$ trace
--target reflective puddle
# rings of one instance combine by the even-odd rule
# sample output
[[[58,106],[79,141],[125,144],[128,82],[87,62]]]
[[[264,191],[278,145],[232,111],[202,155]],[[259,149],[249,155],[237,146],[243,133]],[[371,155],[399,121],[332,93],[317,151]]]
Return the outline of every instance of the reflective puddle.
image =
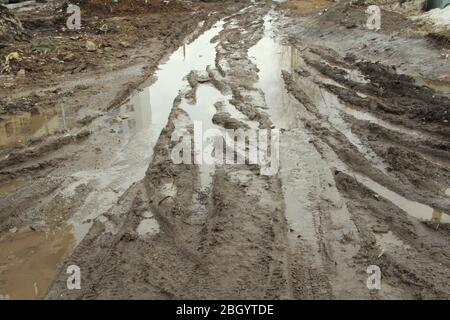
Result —
[[[373,191],[387,199],[406,212],[410,215],[418,219],[427,221],[431,220],[435,221],[439,220],[439,222],[446,223],[450,223],[450,216],[438,210],[424,204],[417,202],[409,200],[398,194],[390,190],[370,179],[366,177],[356,174],[355,178]]]
[[[5,232],[0,235],[0,297],[14,299],[35,299],[42,298],[46,293],[51,283],[58,273],[58,264],[71,253],[75,245],[75,240],[69,226],[53,233],[37,232],[32,231],[18,232]]]
[[[138,113],[130,119],[136,121],[141,121],[140,125],[136,129],[148,128],[150,125],[157,128],[155,130],[160,132],[167,122],[174,100],[177,96],[180,90],[186,87],[187,83],[185,77],[189,74],[191,70],[205,70],[208,65],[214,66],[215,60],[215,44],[210,42],[223,28],[224,22],[220,21],[202,35],[192,43],[179,48],[160,69],[156,73],[157,81],[151,86],[146,88],[136,95],[132,97],[128,106]],[[147,114],[143,121],[136,117],[143,113]]]
[[[153,156],[153,149],[163,129],[166,125],[175,99],[181,90],[188,85],[185,78],[191,70],[205,70],[208,65],[214,65],[215,53],[215,46],[211,41],[222,29],[224,23],[220,21],[193,42],[182,46],[170,56],[166,63],[162,64],[156,74],[157,80],[151,86],[147,87],[130,97],[129,101],[122,106],[112,120],[120,122],[118,133],[124,141],[122,149],[113,159],[109,167],[86,172],[80,172],[72,176],[78,181],[67,191],[74,190],[77,184],[88,183],[96,185],[95,190],[89,194],[83,206],[71,221],[74,227],[77,243],[81,242],[89,230],[95,219],[109,210],[132,184],[143,179]]]
[[[326,154],[332,159],[338,170],[354,177],[359,182],[375,193],[385,198],[404,211],[412,217],[425,221],[432,221],[437,215],[435,213],[440,211],[427,205],[414,201],[408,199],[376,182],[368,177],[353,171],[347,167],[347,165],[340,160],[333,150],[327,147]],[[446,223],[450,223],[450,215],[442,211],[442,214],[439,218],[439,222]]]
[[[450,223],[450,215],[447,213],[418,202],[410,200],[370,179],[370,178],[359,173],[351,171],[346,164],[341,161],[337,156],[334,151],[329,148],[326,151],[327,157],[331,158],[339,171],[345,172],[345,173],[354,177],[359,182],[378,195],[383,197],[388,200],[411,216],[423,221],[429,221],[438,220],[442,223]]]
[[[92,187],[92,192],[87,195],[83,204],[71,219],[65,229],[59,229],[53,233],[37,232],[31,231],[0,234],[0,299],[35,299],[43,297],[58,271],[57,264],[72,253],[77,244],[81,242],[97,218],[101,221],[105,221],[103,214],[116,204],[121,195],[134,183],[144,178],[153,154],[153,149],[162,130],[166,125],[173,103],[179,92],[188,83],[183,79],[192,70],[205,70],[208,65],[214,65],[215,49],[210,40],[221,31],[223,24],[222,20],[192,42],[181,47],[171,55],[156,73],[157,79],[155,83],[134,95],[117,111],[110,115],[119,122],[119,133],[121,140],[121,148],[119,152],[112,155],[110,164],[105,168],[77,172],[67,179],[73,182],[59,191],[69,202],[78,186],[85,185]],[[6,119],[0,123],[0,147],[18,143],[63,129],[69,124],[63,110],[62,111],[37,115],[25,114]],[[155,218],[149,217],[142,221],[137,231],[142,236],[154,235],[160,231]],[[19,181],[0,186],[0,192],[8,192],[20,187]]]
[[[259,80],[257,86],[264,92],[271,117],[275,120],[276,125],[282,127],[296,126],[293,115],[297,112],[295,108],[296,102],[292,101],[289,94],[286,90],[281,75],[282,70],[290,71],[296,81],[318,108],[321,115],[325,117],[335,129],[339,130],[374,166],[386,173],[385,165],[380,157],[360,140],[353,132],[342,116],[343,112],[353,116],[358,119],[376,123],[391,130],[415,136],[421,136],[418,132],[388,123],[367,113],[356,110],[340,102],[338,98],[312,81],[309,77],[301,77],[296,74],[295,69],[308,70],[308,67],[302,59],[301,54],[296,48],[281,45],[273,39],[271,20],[270,13],[265,19],[265,35],[259,43],[248,51],[259,70]],[[412,216],[422,220],[433,220],[445,223],[450,223],[450,216],[421,203],[411,201],[388,189],[368,178],[357,174],[356,179],[378,194],[386,198]],[[349,78],[361,82],[365,81],[361,74],[354,72],[349,74]],[[448,195],[448,190],[444,192]]]
[[[212,118],[216,112],[215,103],[223,99],[223,95],[215,88],[210,85],[200,85],[197,91],[197,102],[193,105],[191,105],[184,100],[180,107],[187,112],[190,118],[197,126],[201,124],[200,132],[204,133],[208,130],[213,129],[221,130],[224,129],[212,123]],[[206,189],[211,185],[213,176],[215,169],[215,165],[203,163],[200,166],[200,181],[202,189]]]
[[[284,46],[279,44],[273,37],[271,20],[273,16],[270,14],[265,17],[265,35],[254,47],[249,50],[249,54],[259,69],[257,87],[261,89],[265,95],[269,113],[274,122],[278,127],[285,128],[296,127],[296,119],[293,115],[297,113],[295,105],[298,105],[287,91],[282,76],[282,70],[288,71],[293,75],[294,79],[317,107],[322,117],[325,117],[333,127],[344,135],[350,143],[354,145],[366,158],[370,162],[382,171],[386,172],[386,167],[381,158],[369,147],[362,142],[351,130],[350,126],[342,117],[342,112],[341,103],[337,97],[331,94],[308,78],[298,76],[294,70],[299,68],[305,70],[309,69],[301,57],[301,52],[297,49],[291,46]]]
[[[284,82],[281,77],[282,70],[291,71],[295,65],[297,56],[291,47],[279,45],[273,38],[271,21],[272,15],[267,15],[264,19],[265,35],[255,46],[249,49],[249,56],[254,64],[258,67],[259,71],[258,75],[259,77],[256,87],[264,92],[266,104],[269,108],[271,119],[278,128],[290,129],[296,126],[296,118],[291,116],[296,113],[294,106],[299,103],[293,99],[290,94],[286,91]]]
[[[62,130],[66,130],[72,122],[72,118],[67,116],[65,110],[48,109],[38,114],[33,114],[29,112],[23,112],[18,115],[10,116],[3,116],[0,122],[0,148],[11,147],[17,144],[25,143],[31,139],[39,138]]]

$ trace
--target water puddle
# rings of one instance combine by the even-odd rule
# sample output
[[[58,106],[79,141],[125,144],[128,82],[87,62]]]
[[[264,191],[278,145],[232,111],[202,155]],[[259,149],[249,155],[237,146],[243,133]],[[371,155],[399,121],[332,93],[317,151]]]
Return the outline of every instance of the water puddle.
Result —
[[[72,190],[82,183],[94,185],[94,191],[89,194],[83,206],[71,221],[74,227],[77,243],[81,241],[92,226],[94,219],[108,211],[125,191],[134,183],[144,178],[153,154],[153,150],[162,130],[166,125],[175,99],[179,93],[187,84],[185,77],[192,70],[206,70],[207,65],[214,65],[215,53],[214,45],[211,41],[222,29],[224,22],[220,21],[190,44],[185,44],[172,54],[156,73],[157,80],[150,86],[131,96],[129,101],[121,107],[114,119],[119,118],[120,125],[118,133],[125,142],[121,150],[113,159],[110,167],[84,172],[80,172],[72,176],[78,180],[68,189]]]
[[[3,116],[0,122],[0,148],[7,148],[19,144],[25,143],[31,139],[35,139],[61,131],[67,130],[69,126],[73,121],[73,117],[68,117],[64,109],[59,110],[49,109],[37,114],[33,114],[29,112],[23,112],[17,115],[11,116]]]
[[[298,113],[295,106],[299,103],[293,99],[286,89],[282,76],[282,70],[289,70],[294,77],[294,79],[318,108],[320,113],[329,121],[332,126],[345,135],[348,141],[353,144],[366,159],[382,171],[386,172],[386,167],[381,158],[369,147],[364,144],[351,130],[350,126],[342,117],[339,99],[309,79],[303,77],[299,77],[294,70],[299,69],[305,70],[308,68],[305,62],[301,58],[301,52],[297,49],[291,46],[284,46],[280,44],[273,38],[273,34],[271,22],[272,17],[269,13],[265,18],[265,35],[256,45],[249,50],[249,54],[259,69],[259,80],[257,86],[264,92],[271,117],[276,125],[282,128],[286,128],[297,127],[296,118],[292,116]]]
[[[209,201],[211,186],[216,164],[213,158],[209,159],[204,158],[208,151],[208,157],[212,157],[212,152],[217,146],[215,142],[218,136],[220,140],[226,133],[224,128],[213,123],[212,119],[217,112],[228,112],[231,116],[244,122],[254,127],[257,127],[257,123],[250,121],[241,113],[232,106],[228,101],[232,97],[224,95],[212,85],[208,83],[202,83],[197,88],[197,99],[194,103],[190,103],[184,98],[179,107],[186,112],[189,119],[177,119],[176,124],[177,130],[182,129],[193,123],[194,129],[195,141],[202,141],[201,147],[195,150],[196,155],[200,161],[198,164],[200,173],[200,187],[193,195],[192,207],[191,210],[193,213],[186,222],[190,224],[203,224],[207,216],[208,210],[207,206]]]
[[[153,154],[153,149],[162,130],[166,125],[173,103],[179,92],[186,85],[185,76],[192,70],[205,70],[208,65],[214,65],[215,49],[211,41],[221,30],[224,23],[220,21],[191,43],[182,46],[169,57],[156,73],[157,79],[155,83],[135,94],[111,117],[116,120],[110,122],[118,131],[121,142],[120,150],[112,155],[107,167],[77,172],[65,180],[70,182],[59,191],[69,201],[74,197],[79,186],[86,185],[93,191],[88,194],[80,208],[68,222],[67,229],[58,230],[53,233],[31,232],[6,233],[0,237],[0,298],[23,299],[42,298],[51,282],[57,274],[56,264],[71,254],[73,250],[82,240],[89,231],[95,220],[105,221],[104,213],[116,204],[121,195],[134,183],[144,178]],[[0,147],[48,134],[67,126],[67,121],[63,111],[38,116],[28,115],[7,119],[0,123]],[[160,231],[155,219],[150,217],[143,220],[137,231],[143,235],[155,234]],[[3,186],[5,191],[16,188],[17,184]],[[166,180],[166,186],[171,184]]]
[[[220,21],[202,35],[195,41],[178,49],[161,68],[156,74],[157,81],[152,85],[133,97],[132,103],[136,109],[141,109],[145,108],[150,109],[151,116],[150,118],[151,122],[146,125],[158,126],[161,130],[165,126],[172,107],[173,102],[179,93],[187,84],[185,77],[189,74],[191,70],[205,70],[208,65],[214,66],[215,60],[215,44],[210,42],[223,28],[224,22]]]
[[[341,102],[337,97],[308,79],[301,77],[294,77],[295,81],[300,85],[308,96],[318,108],[320,113],[324,116],[332,126],[345,136],[348,141],[374,166],[386,173],[386,166],[383,161],[370,147],[363,143],[359,137],[352,132],[350,124],[343,119],[342,112],[348,111],[349,108],[345,108]]]
[[[356,174],[356,179],[362,183],[373,191],[387,199],[406,212],[410,215],[420,220],[426,220],[424,221],[434,220],[434,218],[439,211],[427,205],[417,202],[409,200],[368,178],[358,174]],[[450,216],[441,212],[439,220],[443,223],[450,223]]]
[[[374,181],[368,177],[358,173],[354,172],[350,169],[337,156],[334,151],[327,147],[326,147],[325,153],[327,154],[327,158],[333,159],[333,163],[337,169],[355,178],[359,182],[375,193],[385,198],[404,211],[409,215],[420,220],[427,221],[432,221],[436,214],[436,212],[440,212],[440,211],[427,205],[414,201],[408,199]],[[443,223],[450,223],[450,215],[442,212],[442,216],[438,219]]]
[[[278,44],[273,38],[270,13],[265,19],[265,34],[261,41],[249,50],[249,55],[259,70],[259,80],[256,85],[264,94],[270,116],[275,125],[280,128],[290,129],[280,136],[280,149],[285,151],[280,154],[281,167],[280,174],[283,184],[284,201],[286,205],[286,216],[290,229],[288,235],[289,241],[295,246],[300,245],[303,251],[308,251],[311,258],[310,265],[317,270],[323,268],[323,258],[320,254],[318,238],[320,232],[317,228],[318,220],[322,213],[317,206],[319,199],[323,198],[336,205],[333,223],[339,226],[334,235],[338,240],[345,233],[357,234],[350,220],[350,215],[340,195],[336,189],[321,187],[330,185],[333,181],[328,168],[309,140],[310,136],[301,128],[302,124],[297,122],[296,114],[303,111],[304,107],[287,92],[282,76],[282,70],[290,71],[294,75],[300,59],[300,54],[295,48]],[[347,255],[358,250],[350,245],[346,247]]]
[[[222,131],[223,128],[216,125],[212,122],[212,118],[216,112],[215,103],[223,99],[223,95],[215,88],[210,85],[200,85],[197,90],[197,101],[194,106],[185,101],[181,104],[181,108],[186,111],[193,122],[202,125],[202,133],[204,133],[208,130],[215,129]],[[215,164],[210,164],[202,163],[200,166],[200,176],[201,188],[204,189],[208,188],[212,182],[212,178],[215,168]]]
[[[67,199],[75,196],[76,188],[81,185],[91,186],[93,191],[87,195],[83,203],[74,215],[69,221],[73,228],[74,235],[76,239],[76,244],[80,243],[87,233],[97,217],[107,212],[112,206],[116,204],[121,195],[135,182],[140,180],[145,174],[145,160],[149,160],[151,154],[151,150],[142,150],[140,157],[136,149],[131,148],[137,145],[145,145],[145,140],[143,136],[138,140],[134,140],[135,144],[127,144],[124,150],[129,151],[128,158],[125,162],[123,153],[115,158],[111,167],[79,172],[71,176],[75,181],[62,191],[62,195]]]
[[[288,70],[293,71],[292,68],[295,64],[296,55],[292,53],[293,48],[279,45],[273,38],[271,22],[272,17],[269,13],[264,19],[265,35],[256,45],[249,49],[248,54],[254,64],[258,67],[259,71],[258,75],[259,79],[255,87],[264,91],[266,105],[268,106],[272,121],[279,128],[289,129],[296,126],[296,118],[291,116],[296,113],[294,106],[299,103],[294,100],[285,88],[285,85],[281,75],[283,70]]]
[[[69,226],[64,229],[60,229],[52,233],[29,231],[12,233],[8,232],[0,234],[0,296],[7,297],[11,299],[35,299],[42,298],[46,293],[51,283],[58,273],[58,263],[68,256],[72,251],[75,245],[75,240]]]
[[[190,104],[184,99],[180,107],[187,112],[191,120],[198,125],[201,124],[201,130],[203,134],[203,150],[206,150],[207,144],[211,146],[216,136],[217,137],[222,137],[227,134],[224,128],[213,123],[212,118],[216,113],[221,111],[228,112],[233,118],[241,121],[253,129],[258,129],[258,123],[254,121],[250,121],[248,118],[229,103],[230,96],[225,96],[213,86],[208,84],[203,84],[198,87],[197,92],[198,98],[196,104]],[[200,177],[202,189],[206,190],[210,187],[215,169],[215,164],[207,164],[204,160],[200,166]],[[237,148],[235,151],[243,155],[245,154],[245,150]],[[211,137],[212,128],[217,133]],[[226,143],[230,143],[231,140],[225,139]],[[210,131],[207,136],[204,134],[208,131]],[[205,140],[208,136],[209,142]],[[227,145],[231,148],[231,145]]]
[[[373,115],[369,113],[358,110],[349,105],[341,104],[342,110],[346,113],[350,115],[359,120],[365,121],[376,124],[389,130],[403,134],[404,134],[419,138],[423,138],[423,134],[419,132],[403,127],[395,125],[380,119]]]

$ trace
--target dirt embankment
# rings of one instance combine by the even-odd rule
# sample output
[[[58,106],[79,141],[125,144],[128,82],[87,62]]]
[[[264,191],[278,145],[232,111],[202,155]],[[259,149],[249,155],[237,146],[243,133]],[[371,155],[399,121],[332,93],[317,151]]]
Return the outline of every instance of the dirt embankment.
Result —
[[[366,11],[369,5],[378,5],[381,9],[381,28],[379,32],[391,35],[396,34],[401,34],[413,37],[420,38],[425,37],[429,43],[439,49],[448,50],[450,41],[448,28],[442,27],[428,20],[420,18],[426,13],[426,0],[382,0],[374,1],[360,0],[330,1],[326,0],[313,2],[308,0],[292,0],[286,2],[280,6],[280,10],[291,16],[309,16],[312,14],[319,16],[313,19],[323,25],[341,25],[348,29],[352,29],[365,28],[367,23],[368,15]],[[446,50],[444,54],[449,53]]]
[[[56,84],[65,76],[75,77],[83,73],[104,68],[115,68],[122,67],[133,62],[138,54],[146,55],[145,47],[156,41],[167,47],[171,47],[195,28],[196,24],[191,22],[201,20],[202,12],[202,6],[206,9],[206,5],[197,2],[198,8],[194,7],[190,8],[172,0],[166,5],[157,0],[145,2],[141,1],[122,1],[116,4],[102,1],[81,1],[81,30],[69,30],[66,25],[66,21],[69,15],[65,13],[66,7],[63,2],[53,1],[37,10],[19,11],[16,16],[22,23],[25,33],[29,35],[28,41],[15,41],[4,43],[0,50],[0,55],[4,57],[13,51],[19,54],[18,58],[11,62],[8,69],[2,71],[2,87],[11,90],[18,86],[32,85],[37,83],[43,86],[51,84]],[[15,75],[22,69],[19,78]]]

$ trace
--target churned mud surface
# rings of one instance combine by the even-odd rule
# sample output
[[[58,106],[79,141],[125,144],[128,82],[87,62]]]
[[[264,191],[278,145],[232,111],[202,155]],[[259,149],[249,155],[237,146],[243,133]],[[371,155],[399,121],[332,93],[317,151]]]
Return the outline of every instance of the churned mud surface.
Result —
[[[386,11],[386,25],[378,32],[365,29],[363,3],[297,0],[293,1],[196,1],[189,5],[172,1],[165,5],[150,0],[148,6],[116,6],[113,18],[99,1],[80,2],[89,13],[81,33],[60,30],[56,38],[52,29],[61,27],[57,1],[43,6],[35,16],[28,9],[17,12],[24,32],[0,48],[1,55],[17,50],[21,56],[2,73],[0,112],[0,299],[450,299],[450,106],[450,62],[443,54],[445,46],[430,43],[423,26],[397,11]],[[234,140],[219,136],[223,130],[271,132],[269,162],[199,162],[195,137],[200,132],[216,133],[212,138],[222,143],[213,152],[230,151],[233,161],[246,154],[248,148],[233,148]],[[66,269],[73,264],[81,269],[81,288],[68,290]],[[367,268],[374,265],[382,269],[381,289],[369,290]],[[95,51],[86,50],[86,40],[96,44]],[[27,38],[32,29],[40,43]],[[184,161],[174,162],[174,155]]]

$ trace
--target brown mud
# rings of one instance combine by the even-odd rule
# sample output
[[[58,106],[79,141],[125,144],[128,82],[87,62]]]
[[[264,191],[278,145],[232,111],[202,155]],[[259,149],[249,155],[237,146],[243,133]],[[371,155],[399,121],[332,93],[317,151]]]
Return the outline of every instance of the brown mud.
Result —
[[[49,12],[53,3],[36,18],[26,11],[17,13],[24,26],[41,25],[39,36],[63,42],[63,47],[88,62],[81,70],[67,72],[50,64],[35,64],[32,59],[50,59],[55,52],[34,54],[28,43],[16,40],[24,59],[16,62],[5,76],[0,125],[0,298],[53,299],[448,299],[450,295],[450,162],[449,85],[441,76],[450,72],[449,61],[441,58],[441,48],[430,48],[418,25],[400,21],[411,30],[392,35],[399,12],[388,11],[385,30],[376,33],[362,28],[360,20],[351,20],[360,14],[364,6],[302,0],[279,4],[270,1],[242,2],[193,2],[192,6],[172,3],[167,8],[149,0],[149,7],[121,4],[110,16],[102,1],[91,1],[85,32],[77,38],[63,30],[56,40],[47,25],[59,20]],[[189,148],[196,144],[179,136],[180,131],[194,136],[200,122],[203,130],[273,129],[278,133],[279,145],[273,135],[270,141],[273,174],[264,174],[266,166],[245,161],[241,164],[196,162],[198,151],[194,148],[179,149],[181,140]],[[81,267],[81,290],[68,290],[66,269],[72,264]],[[367,288],[367,267],[379,266],[383,277],[380,291]],[[126,28],[97,32],[95,27],[110,23],[119,18]],[[101,45],[93,52],[85,52],[84,43],[88,38]],[[230,154],[234,160],[247,151],[237,148]],[[217,136],[225,151],[231,142]],[[174,163],[174,153],[186,160],[181,164]],[[24,67],[26,78],[14,75]],[[410,54],[412,44],[418,56]]]

